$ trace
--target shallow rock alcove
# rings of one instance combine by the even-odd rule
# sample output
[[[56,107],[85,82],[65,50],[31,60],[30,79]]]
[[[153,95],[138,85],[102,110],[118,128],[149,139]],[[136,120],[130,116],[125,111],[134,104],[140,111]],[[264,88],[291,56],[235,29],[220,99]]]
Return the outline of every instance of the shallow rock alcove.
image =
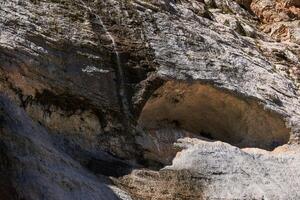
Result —
[[[145,140],[154,140],[154,146],[151,150],[151,146],[140,139],[140,143],[146,147],[148,151],[162,151],[166,151],[166,147],[167,143],[175,142],[180,137],[202,137],[211,140],[218,140],[241,148],[250,147],[260,148],[268,150],[271,150],[288,142],[290,134],[290,130],[285,126],[285,122],[279,114],[267,110],[255,100],[239,97],[226,91],[215,88],[208,84],[195,83],[191,84],[182,82],[169,81],[155,91],[142,110],[139,120],[139,126],[145,130],[146,136]],[[157,152],[152,155],[159,155],[159,152]],[[169,136],[169,139],[164,138]]]

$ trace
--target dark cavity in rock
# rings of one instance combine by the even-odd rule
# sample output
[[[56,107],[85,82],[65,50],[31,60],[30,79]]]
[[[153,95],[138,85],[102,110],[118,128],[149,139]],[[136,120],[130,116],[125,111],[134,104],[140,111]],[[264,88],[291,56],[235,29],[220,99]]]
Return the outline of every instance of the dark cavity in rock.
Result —
[[[271,150],[288,142],[290,134],[290,130],[285,126],[285,122],[279,114],[267,110],[258,102],[252,99],[241,97],[225,91],[218,89],[207,84],[195,83],[191,84],[173,81],[168,81],[164,85],[157,89],[144,106],[138,121],[139,125],[143,130],[143,134],[137,138],[138,143],[145,149],[144,157],[149,160],[156,161],[165,164],[170,164],[177,151],[174,149],[173,144],[178,139],[184,137],[192,137],[215,141],[222,141],[241,148],[251,147]]]

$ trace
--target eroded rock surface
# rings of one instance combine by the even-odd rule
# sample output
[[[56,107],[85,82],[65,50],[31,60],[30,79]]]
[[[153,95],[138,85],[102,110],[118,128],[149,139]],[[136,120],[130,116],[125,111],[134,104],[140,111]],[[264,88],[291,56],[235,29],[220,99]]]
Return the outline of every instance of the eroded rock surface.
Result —
[[[300,4],[295,0],[235,0],[118,0],[63,0],[5,0],[0,2],[0,142],[0,195],[8,199],[207,199],[299,199],[299,153],[300,119],[299,84],[300,71],[299,14]]]
[[[297,199],[299,196],[298,192],[299,182],[298,178],[299,172],[298,168],[299,162],[299,152],[297,148],[289,147],[282,147],[272,152],[263,151],[258,149],[240,149],[225,143],[219,142],[209,142],[197,139],[184,138],[179,141],[178,146],[185,149],[176,156],[171,166],[168,166],[158,172],[142,170],[136,170],[129,175],[125,176],[121,179],[119,184],[131,192],[131,194],[139,199],[233,199]]]
[[[1,109],[0,114],[1,124],[0,128],[1,138],[1,170],[6,171],[6,175],[2,178],[1,189],[1,194],[3,198],[12,199],[94,199],[118,199],[117,195],[112,191],[107,183],[86,170],[77,162],[76,162],[59,148],[55,147],[54,141],[44,127],[32,121],[22,109],[16,106],[5,97],[1,96]]]

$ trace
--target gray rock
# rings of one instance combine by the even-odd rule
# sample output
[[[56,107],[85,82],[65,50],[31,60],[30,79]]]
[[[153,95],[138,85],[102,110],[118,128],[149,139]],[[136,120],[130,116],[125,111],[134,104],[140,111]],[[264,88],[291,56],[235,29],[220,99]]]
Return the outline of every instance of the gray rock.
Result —
[[[174,159],[172,166],[166,167],[166,170],[184,170],[191,171],[195,176],[203,190],[203,199],[218,199],[222,198],[229,199],[296,199],[300,197],[298,192],[299,182],[298,178],[299,172],[298,168],[300,157],[297,147],[282,147],[272,152],[268,152],[257,149],[240,149],[221,142],[207,142],[199,140],[187,139],[182,139],[178,145],[186,149],[181,152],[179,156]],[[205,180],[200,177],[209,175],[209,185]]]
[[[298,34],[299,6],[296,1],[279,1],[257,0],[253,1],[215,0],[206,1],[133,0],[85,1],[5,0],[0,3],[0,126],[1,130],[0,167],[0,194],[10,199],[156,199],[295,199],[299,198],[298,185],[298,160],[300,125],[299,80],[300,74]],[[141,167],[156,168],[169,164],[177,152],[172,164],[159,171],[132,169]],[[182,137],[190,137],[183,140],[174,148],[172,144]]]
[[[69,156],[55,147],[47,130],[31,120],[23,110],[15,105],[7,98],[1,95],[0,99],[1,113],[0,111],[1,123],[1,131],[2,155],[5,159],[1,160],[1,170],[12,175],[5,180],[11,185],[6,186],[10,190],[2,192],[7,193],[12,196],[7,199],[51,199],[55,200],[64,199],[119,199],[105,182],[86,170]]]

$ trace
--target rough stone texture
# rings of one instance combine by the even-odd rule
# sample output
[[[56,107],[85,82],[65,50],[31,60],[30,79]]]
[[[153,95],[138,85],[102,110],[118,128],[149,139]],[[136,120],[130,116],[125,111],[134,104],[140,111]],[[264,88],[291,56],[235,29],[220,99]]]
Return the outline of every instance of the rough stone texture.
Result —
[[[173,165],[166,169],[187,170],[197,172],[197,174],[211,174],[209,184],[199,184],[205,187],[203,197],[215,198],[240,199],[246,198],[247,199],[298,199],[300,194],[296,191],[299,186],[299,181],[296,177],[299,172],[296,167],[299,165],[299,152],[291,147],[281,147],[270,153],[253,149],[240,149],[220,142],[212,143],[197,141],[194,142],[189,139],[179,144],[185,146],[191,145],[189,149],[180,153],[173,161]],[[283,188],[280,183],[285,183]],[[239,184],[233,183],[238,180]],[[218,190],[218,194],[213,192]],[[198,159],[203,156],[203,158]]]
[[[266,58],[257,47],[256,41],[251,38],[240,35],[224,26],[207,19],[199,17],[182,5],[175,7],[181,15],[177,18],[163,13],[157,13],[149,14],[145,13],[146,17],[152,18],[156,21],[147,24],[147,32],[151,45],[155,50],[157,62],[161,65],[157,73],[161,76],[167,79],[185,80],[189,81],[196,80],[203,82],[208,82],[220,88],[235,92],[238,95],[256,99],[265,104],[265,108],[273,110],[284,115],[294,132],[293,134],[297,135],[299,116],[297,90],[292,81],[280,74],[275,72],[275,63],[266,60]],[[280,103],[276,103],[276,99],[280,99]],[[296,105],[293,108],[288,105]],[[155,35],[159,31],[159,36]],[[146,24],[149,21],[145,20]]]
[[[258,0],[254,0],[251,5],[251,10],[261,19],[263,23],[261,28],[265,32],[269,34],[278,41],[287,41],[294,42],[299,44],[299,28],[300,10],[300,6],[299,1],[279,0],[281,1]]]
[[[0,126],[1,130],[0,167],[0,195],[8,199],[214,199],[299,199],[299,155],[300,119],[299,84],[300,77],[299,8],[298,1],[280,0],[276,1],[264,0],[241,1],[227,0],[119,0],[77,0],[5,0],[0,2]],[[146,112],[152,101],[163,102],[160,106],[169,110],[161,113]],[[142,168],[156,169],[170,163],[178,150],[172,165],[157,171]],[[172,143],[183,137],[189,137],[180,141],[179,147],[172,147]],[[148,126],[155,116],[156,126],[149,131]],[[268,151],[253,148],[241,149],[239,147],[255,147],[276,150]],[[174,84],[168,93],[164,91],[170,82]],[[173,122],[172,126],[163,127],[164,121]],[[200,100],[206,97],[208,102]]]
[[[279,115],[265,110],[255,101],[236,97],[227,92],[218,90],[206,84],[202,84],[196,83],[192,84],[188,84],[181,82],[177,83],[173,81],[169,81],[165,85],[158,89],[148,101],[143,110],[139,119],[139,126],[143,128],[146,133],[137,140],[146,150],[145,156],[150,160],[158,161],[164,164],[169,164],[177,151],[173,148],[173,144],[178,139],[183,137],[198,138],[206,138],[209,140],[220,140],[239,147],[253,147],[271,150],[276,147],[287,143],[290,136],[290,130],[286,128],[284,122]]]
[[[131,192],[131,194],[139,199],[238,199],[299,199],[299,182],[298,178],[299,172],[298,168],[299,164],[299,154],[298,147],[284,146],[279,148],[272,152],[263,151],[258,149],[241,149],[222,142],[209,142],[196,139],[185,138],[180,140],[177,146],[186,149],[177,154],[171,166],[168,166],[158,172],[141,170],[137,170],[126,176],[121,179],[121,184]]]
[[[290,130],[285,127],[285,124],[281,117],[265,110],[259,105],[255,101],[239,99],[224,91],[218,90],[208,85],[198,84],[192,84],[178,83],[170,81],[160,88],[153,94],[153,98],[149,99],[143,110],[139,120],[140,125],[148,129],[159,129],[170,124],[183,128],[193,133],[197,133],[210,139],[216,139],[230,143],[240,147],[255,147],[268,149],[270,150],[289,141]]]
[[[59,199],[119,199],[105,182],[86,170],[78,163],[54,145],[51,137],[45,129],[31,120],[23,110],[12,104],[6,97],[0,96],[1,104],[0,116],[1,124],[0,128],[1,138],[1,172],[5,171],[7,175],[6,179],[2,179],[1,188],[1,198],[8,197],[7,199]]]

